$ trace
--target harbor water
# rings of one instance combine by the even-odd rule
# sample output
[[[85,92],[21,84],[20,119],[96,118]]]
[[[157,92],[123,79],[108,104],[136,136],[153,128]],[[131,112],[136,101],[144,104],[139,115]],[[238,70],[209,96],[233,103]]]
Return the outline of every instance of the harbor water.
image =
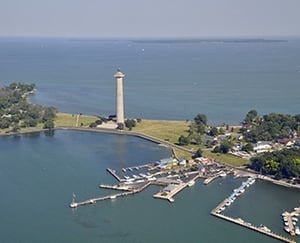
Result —
[[[113,75],[118,67],[126,74],[124,85],[126,117],[148,119],[184,120],[193,118],[198,113],[207,114],[209,124],[238,124],[250,109],[255,109],[261,114],[272,112],[298,115],[300,104],[299,94],[300,86],[300,41],[296,39],[280,42],[249,41],[245,42],[165,42],[57,39],[0,38],[0,86],[16,82],[36,83],[37,93],[29,98],[33,103],[56,107],[62,112],[96,115],[109,115],[115,113],[115,82]],[[59,242],[106,242],[110,243],[195,242],[216,243],[220,242],[271,243],[274,239],[211,216],[210,211],[232,193],[233,189],[239,187],[244,179],[220,178],[205,186],[199,179],[193,187],[186,188],[176,196],[173,204],[153,198],[159,187],[151,186],[141,193],[78,208],[74,210],[68,208],[74,192],[78,201],[93,197],[111,194],[109,190],[99,189],[98,184],[115,184],[115,179],[105,171],[107,167],[117,169],[152,162],[172,155],[169,149],[139,138],[128,136],[62,130],[51,133],[38,133],[16,136],[0,137],[1,158],[0,163],[0,229],[0,242],[12,243]],[[262,224],[280,234],[288,236],[283,230],[281,213],[299,206],[300,191],[257,180],[255,184],[248,188],[224,213],[233,217],[239,217],[258,226]]]
[[[97,196],[102,196],[113,193],[109,190],[101,189],[97,186],[102,183],[112,184],[118,182],[106,171],[107,167],[118,168],[147,163],[172,155],[169,149],[135,137],[86,132],[79,132],[59,130],[52,134],[37,133],[19,136],[1,137],[0,142],[1,151],[0,176],[0,184],[1,242],[126,242],[255,242],[272,243],[274,239],[211,216],[210,212],[217,204],[230,195],[233,189],[239,187],[243,179],[235,179],[231,177],[217,179],[206,187],[200,179],[194,186],[186,188],[174,198],[175,202],[171,204],[164,200],[154,199],[153,195],[161,188],[153,186],[138,194],[107,201],[74,209],[68,208],[74,192],[78,201]],[[282,229],[281,213],[298,205],[300,200],[300,192],[261,181],[260,180],[246,190],[224,213],[236,217],[240,217],[255,224],[263,224],[279,233],[286,234]]]

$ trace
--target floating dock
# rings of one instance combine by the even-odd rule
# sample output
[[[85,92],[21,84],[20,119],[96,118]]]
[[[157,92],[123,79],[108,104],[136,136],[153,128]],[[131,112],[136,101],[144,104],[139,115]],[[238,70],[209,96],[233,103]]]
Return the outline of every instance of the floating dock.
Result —
[[[300,214],[300,205],[298,208],[294,208],[294,211],[290,212],[285,212],[282,214],[284,222],[285,222],[285,228],[284,226],[285,231],[287,231],[291,236],[295,236],[296,234],[296,228],[294,224],[293,223],[293,217],[298,217]]]
[[[130,167],[122,168],[122,171],[125,172],[129,170],[130,171],[143,169],[141,168],[148,168],[152,166],[154,164],[142,164],[144,165],[134,166]]]
[[[247,228],[258,232],[274,238],[281,241],[291,243],[296,243],[295,241],[286,237],[277,234],[273,232],[265,226],[258,226],[260,227],[255,226],[248,222],[246,222],[240,218],[233,218],[225,215],[221,213],[221,212],[225,210],[226,206],[230,205],[233,201],[232,199],[236,197],[238,193],[239,193],[247,187],[251,185],[255,182],[255,178],[250,178],[246,181],[248,182],[243,182],[241,186],[232,193],[229,197],[224,200],[215,208],[211,211],[211,215],[215,216],[228,221],[242,226]]]
[[[125,180],[126,179],[121,179],[116,173],[116,171],[110,168],[107,168],[107,171],[112,175],[120,182],[124,182]]]
[[[239,218],[237,219],[226,216],[222,214],[217,213],[213,210],[211,213],[212,215],[228,221],[242,226],[247,228],[258,232],[274,238],[281,241],[289,243],[295,243],[297,242],[293,240],[283,236],[277,234],[267,230],[267,229],[263,227],[259,227],[255,226],[250,223],[246,222]]]
[[[72,202],[69,206],[72,208],[76,208],[79,206],[83,206],[89,204],[94,204],[101,201],[110,200],[116,199],[116,198],[125,196],[134,194],[139,192],[143,190],[151,184],[151,182],[149,182],[136,189],[134,189],[130,191],[120,193],[116,194],[113,194],[101,197],[88,199],[84,201],[78,202]]]

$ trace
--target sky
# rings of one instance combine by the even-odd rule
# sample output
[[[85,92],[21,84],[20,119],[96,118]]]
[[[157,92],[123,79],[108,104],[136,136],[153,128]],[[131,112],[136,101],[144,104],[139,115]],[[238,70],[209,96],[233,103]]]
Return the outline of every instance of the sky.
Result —
[[[272,36],[300,36],[300,0],[0,0],[0,36],[70,37],[121,38],[148,38],[159,37],[163,38],[212,37],[249,37]]]

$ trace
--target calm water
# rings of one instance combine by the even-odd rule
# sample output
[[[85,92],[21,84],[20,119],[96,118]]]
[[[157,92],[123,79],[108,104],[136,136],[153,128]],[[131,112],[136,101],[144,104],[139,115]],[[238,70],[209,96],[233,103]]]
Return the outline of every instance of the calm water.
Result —
[[[134,137],[92,133],[87,132],[57,131],[51,136],[39,133],[24,136],[0,138],[1,155],[0,168],[0,210],[1,218],[0,225],[1,231],[0,242],[107,242],[111,243],[120,242],[213,242],[256,242],[271,243],[275,240],[211,216],[208,213],[235,188],[239,186],[242,180],[232,178],[220,179],[205,187],[200,180],[192,187],[186,189],[176,196],[174,205],[162,200],[156,200],[151,196],[160,189],[154,186],[139,194],[83,207],[73,210],[68,207],[74,191],[78,200],[111,193],[111,191],[97,188],[100,183],[115,183],[114,179],[104,170],[108,167],[118,168],[156,160],[170,155],[170,150],[147,141]],[[243,218],[257,224],[262,223],[269,226],[276,231],[285,234],[282,230],[281,212],[299,206],[300,192],[263,182],[258,182],[248,189],[230,208],[226,213],[234,216]]]
[[[300,105],[299,93],[300,87],[300,41],[294,40],[278,43],[191,43],[187,44],[173,43],[140,43],[129,41],[75,41],[59,39],[0,39],[0,86],[6,85],[13,81],[36,83],[38,91],[31,99],[34,103],[57,106],[60,111],[98,115],[114,114],[114,103],[115,83],[113,77],[116,68],[121,67],[126,74],[125,87],[126,116],[153,119],[191,119],[198,113],[206,113],[211,124],[238,123],[250,109],[256,109],[261,113],[276,112],[298,114]],[[57,131],[52,136],[42,133],[13,137],[0,137],[1,158],[0,163],[0,242],[129,242],[234,242],[256,242],[271,243],[275,240],[210,216],[209,211],[241,184],[241,180],[232,178],[220,179],[207,186],[198,181],[194,187],[186,189],[175,197],[174,205],[151,197],[160,188],[152,187],[137,195],[71,210],[68,206],[75,191],[78,200],[112,193],[98,188],[99,183],[115,183],[114,179],[104,170],[108,167],[116,168],[150,162],[170,156],[170,149],[133,137],[83,132]],[[284,235],[280,213],[300,205],[300,192],[263,182],[257,182],[225,212],[235,217],[241,217],[258,225],[262,223]]]
[[[60,111],[75,113],[82,113],[96,115],[106,115],[113,114],[115,109],[115,83],[113,75],[119,66],[126,74],[125,85],[125,105],[127,117],[138,117],[150,119],[172,119],[181,120],[192,119],[198,113],[206,113],[211,124],[229,123],[238,124],[250,109],[257,109],[260,114],[265,114],[271,112],[298,114],[300,105],[299,93],[300,87],[300,40],[291,40],[287,42],[249,43],[168,43],[142,43],[130,41],[80,41],[61,39],[0,39],[0,86],[15,81],[21,81],[37,84],[38,91],[32,99],[34,103],[57,106]]]

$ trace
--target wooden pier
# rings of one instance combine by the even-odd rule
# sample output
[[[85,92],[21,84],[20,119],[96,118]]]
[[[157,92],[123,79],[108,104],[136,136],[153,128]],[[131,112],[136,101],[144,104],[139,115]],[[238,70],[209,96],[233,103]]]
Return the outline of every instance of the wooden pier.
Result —
[[[124,168],[122,168],[122,171],[126,172],[127,170],[131,171],[135,170],[139,170],[139,169],[152,167],[153,164],[149,163],[150,164],[145,164],[141,165],[128,167]]]
[[[151,184],[151,182],[148,182],[143,185],[144,186],[139,187],[139,188],[124,192],[116,194],[113,194],[101,197],[88,199],[84,201],[78,202],[72,202],[69,206],[72,208],[77,208],[78,206],[82,206],[90,204],[94,204],[101,201],[110,200],[117,199],[115,198],[131,195],[137,193],[143,190]]]
[[[124,182],[125,180],[126,179],[121,179],[116,173],[116,171],[110,168],[107,168],[107,171],[112,175],[120,182]]]
[[[232,195],[228,198],[227,198],[221,202],[218,206],[211,211],[211,215],[215,216],[228,221],[239,225],[255,231],[266,235],[274,238],[281,241],[289,243],[296,243],[295,241],[291,239],[277,234],[273,232],[265,226],[261,226],[259,227],[255,226],[248,222],[246,222],[240,218],[233,218],[225,215],[221,213],[221,212],[225,210],[227,203],[232,203],[231,199]],[[238,188],[238,190],[240,190],[245,189],[247,186],[246,182],[241,184],[243,185]],[[249,184],[249,180],[248,178],[248,182]]]
[[[133,190],[129,187],[125,185],[124,186],[119,184],[118,185],[114,185],[100,184],[99,187],[102,188],[114,190],[125,191],[130,191]]]
[[[283,221],[288,225],[285,225],[284,229],[289,233],[290,233],[291,236],[295,236],[296,234],[295,226],[294,226],[292,218],[298,215],[299,217],[300,211],[300,205],[298,208],[294,208],[294,211],[290,212],[285,212],[282,214],[283,218]]]
[[[164,199],[169,201],[170,202],[174,202],[174,198],[173,197],[182,190],[186,187],[194,184],[195,182],[200,176],[198,173],[195,177],[194,177],[189,181],[185,183],[173,184],[172,184],[174,187],[171,191],[167,192],[166,191],[162,191],[158,193],[153,195],[154,198]]]
[[[281,241],[289,243],[296,243],[295,241],[286,237],[282,236],[270,231],[268,231],[264,228],[255,226],[250,223],[246,222],[239,218],[237,219],[226,216],[222,214],[216,213],[216,211],[214,209],[211,213],[212,215],[228,221],[239,225],[247,228],[258,232],[274,238]]]

